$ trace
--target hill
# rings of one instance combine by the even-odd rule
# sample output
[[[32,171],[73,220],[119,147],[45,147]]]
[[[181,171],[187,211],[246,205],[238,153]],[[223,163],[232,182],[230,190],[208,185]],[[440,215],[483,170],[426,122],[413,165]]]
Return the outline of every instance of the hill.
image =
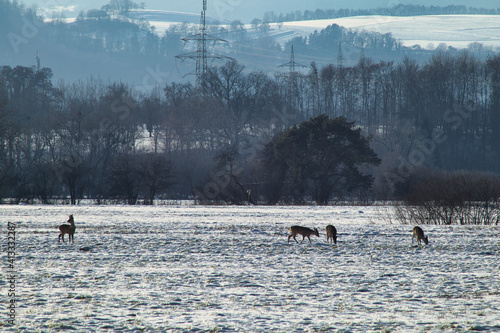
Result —
[[[100,17],[85,15],[74,18],[40,21],[31,13],[14,4],[1,9],[6,17],[0,24],[0,65],[14,65],[32,66],[36,64],[36,53],[40,54],[41,66],[52,68],[56,79],[75,80],[99,76],[106,80],[127,82],[142,90],[149,90],[154,84],[193,79],[188,74],[194,71],[194,61],[175,59],[176,55],[196,51],[196,42],[186,43],[180,39],[198,32],[199,14],[152,10],[138,10],[130,12],[130,17],[117,17],[100,12]],[[344,64],[348,66],[357,62],[364,47],[365,55],[376,61],[400,61],[406,56],[421,62],[426,61],[432,53],[429,48],[448,50],[448,46],[459,48],[467,47],[472,43],[481,43],[485,46],[474,45],[474,52],[483,57],[500,49],[500,31],[499,16],[487,15],[430,15],[424,16],[362,16],[332,19],[288,22],[254,25],[245,25],[238,21],[228,22],[207,17],[208,24],[207,33],[225,39],[230,43],[209,44],[210,51],[234,58],[249,71],[258,70],[272,75],[279,70],[278,66],[289,61],[291,45],[295,46],[295,60],[307,66],[313,61],[319,66],[337,62],[338,42],[342,42]],[[221,62],[213,61],[210,65],[216,65]],[[4,7],[9,2],[2,2]]]
[[[419,45],[423,48],[433,48],[443,43],[456,48],[465,48],[472,43],[480,43],[487,47],[495,49],[500,48],[500,16],[496,15],[436,15],[398,16],[366,15],[360,16],[330,19],[295,21],[279,23],[270,23],[268,35],[283,45],[292,38],[300,36],[305,37],[330,25],[335,24],[350,29],[361,31],[377,32],[383,34],[390,33],[405,46]],[[182,23],[199,24],[199,14],[173,12],[157,10],[142,10],[133,12],[133,18],[142,18],[148,21],[160,35],[173,24],[178,24]],[[208,24],[216,24],[229,25],[231,22],[208,18]],[[251,32],[252,25],[247,24],[245,27]],[[253,38],[258,38],[258,34],[252,34]]]
[[[500,17],[496,15],[427,15],[425,16],[362,16],[320,20],[285,22],[279,30],[277,24],[272,24],[273,31],[285,31],[304,36],[325,28],[330,25],[335,24],[349,29],[364,30],[383,34],[390,33],[405,46],[419,45],[424,49],[444,43],[455,48],[465,48],[470,44],[476,42],[495,49],[500,49]]]
[[[220,36],[229,40],[230,44],[224,51],[236,58],[250,68],[273,72],[277,70],[277,66],[288,61],[290,45],[299,43],[309,44],[311,34],[321,34],[323,30],[332,25],[343,27],[349,34],[356,33],[362,38],[370,38],[371,34],[381,35],[396,40],[403,49],[386,51],[370,49],[365,50],[367,55],[378,61],[401,60],[405,55],[414,58],[420,62],[427,60],[431,51],[437,49],[441,50],[469,48],[483,57],[500,50],[500,27],[498,15],[439,15],[393,16],[371,15],[330,19],[295,21],[269,24],[265,27],[248,24],[244,25],[246,42],[253,47],[235,52],[233,45],[238,43],[233,35],[223,32],[232,30],[230,22],[221,22],[214,19],[208,20],[224,33]],[[166,31],[176,24],[186,23],[196,31],[198,19],[194,14],[144,10],[134,12],[134,17],[146,19],[159,35],[164,35]],[[295,45],[295,56],[297,61],[307,65],[312,61],[322,65],[337,61],[337,45],[330,47],[329,52],[302,49]],[[369,42],[364,41],[357,44],[348,41],[343,47],[345,65],[354,65],[359,58],[362,45],[367,46]],[[262,44],[269,46],[275,42],[285,52],[271,53],[260,51]]]

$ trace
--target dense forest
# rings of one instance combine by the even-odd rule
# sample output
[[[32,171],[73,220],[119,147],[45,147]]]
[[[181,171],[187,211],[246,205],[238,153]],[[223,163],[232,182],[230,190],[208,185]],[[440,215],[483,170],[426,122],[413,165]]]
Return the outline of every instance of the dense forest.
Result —
[[[500,173],[500,56],[491,57],[485,61],[477,59],[466,50],[454,55],[439,53],[422,66],[408,58],[400,63],[376,62],[364,57],[353,67],[330,65],[319,67],[312,63],[306,73],[291,73],[274,77],[258,71],[247,72],[237,61],[230,61],[221,66],[211,68],[198,89],[187,83],[170,82],[146,93],[122,83],[107,83],[97,79],[54,85],[51,68],[2,66],[0,72],[0,197],[19,202],[35,200],[46,202],[67,197],[74,204],[84,197],[99,200],[117,200],[130,203],[149,202],[156,198],[202,198],[206,200],[240,203],[250,200],[256,203],[309,201],[314,199],[313,191],[301,188],[302,198],[278,196],[269,189],[269,179],[277,179],[276,170],[264,162],[277,156],[278,146],[269,146],[269,142],[277,142],[284,132],[310,119],[343,117],[362,133],[381,162],[356,169],[372,178],[374,185],[355,192],[346,190],[329,192],[325,202],[350,199],[386,199],[400,196],[406,179],[423,167],[444,170],[470,170]],[[291,185],[297,172],[307,172],[309,166],[283,169],[283,175]],[[299,185],[306,187],[313,183],[311,179]]]

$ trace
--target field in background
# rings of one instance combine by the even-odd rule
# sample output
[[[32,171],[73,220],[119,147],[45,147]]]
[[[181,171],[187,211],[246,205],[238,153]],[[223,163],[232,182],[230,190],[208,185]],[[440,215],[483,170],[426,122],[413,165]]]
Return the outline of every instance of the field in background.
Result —
[[[417,44],[426,49],[434,49],[442,43],[459,49],[466,48],[470,44],[476,42],[496,50],[496,53],[500,47],[500,27],[498,23],[500,19],[498,15],[438,15],[406,16],[402,17],[392,16],[370,15],[372,16],[359,16],[331,19],[284,22],[283,24],[271,23],[268,35],[283,45],[294,37],[306,37],[315,32],[320,31],[330,25],[335,24],[350,29],[361,31],[377,32],[383,34],[390,33],[405,46],[410,47]],[[173,24],[179,24],[186,22],[197,25],[199,21],[198,16],[186,13],[174,13],[166,11],[151,10],[133,12],[135,18],[143,17],[155,27],[158,34],[162,35]],[[245,26],[249,33],[249,38],[257,38],[261,37],[249,23]],[[228,22],[219,22],[223,25],[228,25]]]
[[[377,32],[383,34],[390,33],[405,46],[409,47],[418,45],[426,49],[434,49],[442,43],[459,49],[465,48],[472,43],[480,43],[497,51],[500,47],[500,28],[498,15],[428,15],[424,16],[409,16],[405,17],[389,16],[360,16],[335,19],[292,22],[285,22],[282,28],[289,30],[302,31],[306,33],[313,33],[315,29],[319,31],[329,25],[334,24],[350,29],[361,31]]]
[[[500,252],[499,227],[423,226],[430,243],[420,247],[411,245],[411,225],[388,224],[381,207],[305,207],[102,206],[0,206],[0,219],[2,227],[2,263],[6,263],[7,222],[17,223],[16,265],[19,271],[17,309],[18,329],[25,332],[71,330],[75,331],[150,332],[238,331],[242,332],[273,331],[283,332],[412,331],[454,332],[475,330],[500,331],[500,270],[498,259]],[[288,228],[295,224],[319,228],[320,238],[312,236],[312,244],[287,243]],[[67,220],[68,214],[74,214],[76,227],[75,244],[57,244],[58,225]],[[327,244],[324,227],[328,224],[336,225],[340,240],[335,248]],[[1,280],[2,293],[6,293],[6,280]]]

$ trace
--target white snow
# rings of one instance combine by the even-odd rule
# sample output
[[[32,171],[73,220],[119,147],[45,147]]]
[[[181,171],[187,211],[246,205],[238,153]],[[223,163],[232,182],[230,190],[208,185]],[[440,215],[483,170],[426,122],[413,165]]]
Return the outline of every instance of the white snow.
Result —
[[[16,282],[17,298],[17,328],[21,331],[53,332],[63,330],[83,332],[95,331],[154,332],[234,331],[246,332],[381,331],[406,331],[454,332],[480,329],[490,332],[500,330],[499,227],[422,226],[431,243],[421,246],[411,245],[411,226],[387,223],[386,207],[305,207],[163,206],[5,206],[0,206],[0,218],[2,229],[2,263],[6,264],[7,222],[17,223],[17,255],[15,263],[19,276]],[[287,243],[288,227],[296,224],[320,229],[320,237],[311,236],[312,244]],[[74,214],[76,227],[75,244],[58,243],[58,225],[67,220],[68,214]],[[326,244],[325,227],[328,223],[335,225],[339,233],[337,247]],[[1,281],[2,293],[6,294],[6,283]]]
[[[469,44],[477,42],[494,49],[500,48],[500,15],[431,15],[402,17],[373,15],[374,16],[360,16],[332,19],[284,22],[281,26],[275,23],[270,24],[269,36],[273,37],[282,45],[292,38],[300,36],[305,38],[315,31],[320,31],[330,25],[335,24],[350,29],[361,31],[377,32],[383,34],[390,33],[405,46],[419,45],[423,48],[436,48],[442,43],[457,48],[466,48]],[[181,14],[173,22],[167,12],[163,19],[160,12],[155,12],[157,16],[150,16],[146,10],[145,17],[161,36],[172,24],[183,23]],[[191,15],[184,22],[194,23]],[[248,31],[253,32],[252,25],[246,25]]]
[[[460,48],[465,48],[471,43],[477,42],[493,48],[500,47],[500,16],[496,15],[428,15],[424,16],[396,17],[392,16],[363,16],[334,19],[291,22],[284,22],[281,30],[286,31],[290,30],[299,32],[303,35],[308,35],[316,30],[320,31],[330,25],[335,24],[348,28],[363,31],[363,30],[382,33],[390,33],[405,46],[412,46],[417,44],[426,49],[431,43],[435,48],[441,43],[445,43],[449,46]]]

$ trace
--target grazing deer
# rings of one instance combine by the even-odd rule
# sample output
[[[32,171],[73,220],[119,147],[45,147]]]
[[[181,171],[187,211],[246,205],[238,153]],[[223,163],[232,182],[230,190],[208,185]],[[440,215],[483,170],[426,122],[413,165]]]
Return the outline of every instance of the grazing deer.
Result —
[[[335,227],[331,225],[328,225],[326,228],[326,230],[327,242],[330,243],[329,241],[331,238],[332,242],[332,243],[336,244],[337,242],[337,231]]]
[[[60,242],[62,236],[63,243],[64,241],[64,235],[67,234],[69,235],[69,242],[73,241],[74,244],[74,235],[76,227],[75,227],[73,215],[69,215],[69,219],[67,222],[71,223],[69,224],[71,225],[63,224],[60,226],[59,227],[60,233],[59,238],[59,242]]]
[[[298,244],[298,242],[295,237],[298,233],[304,237],[300,243],[301,245],[305,238],[306,236],[308,239],[311,244],[310,235],[315,235],[319,238],[319,233],[316,227],[313,231],[312,229],[306,227],[296,226],[292,226],[290,229],[291,234],[288,237],[288,243],[289,243],[291,236]]]
[[[420,246],[421,242],[422,239],[427,246],[428,243],[428,238],[426,235],[424,238],[424,233],[422,229],[420,227],[416,226],[413,229],[412,241],[412,245],[415,237],[417,238],[417,242]]]

